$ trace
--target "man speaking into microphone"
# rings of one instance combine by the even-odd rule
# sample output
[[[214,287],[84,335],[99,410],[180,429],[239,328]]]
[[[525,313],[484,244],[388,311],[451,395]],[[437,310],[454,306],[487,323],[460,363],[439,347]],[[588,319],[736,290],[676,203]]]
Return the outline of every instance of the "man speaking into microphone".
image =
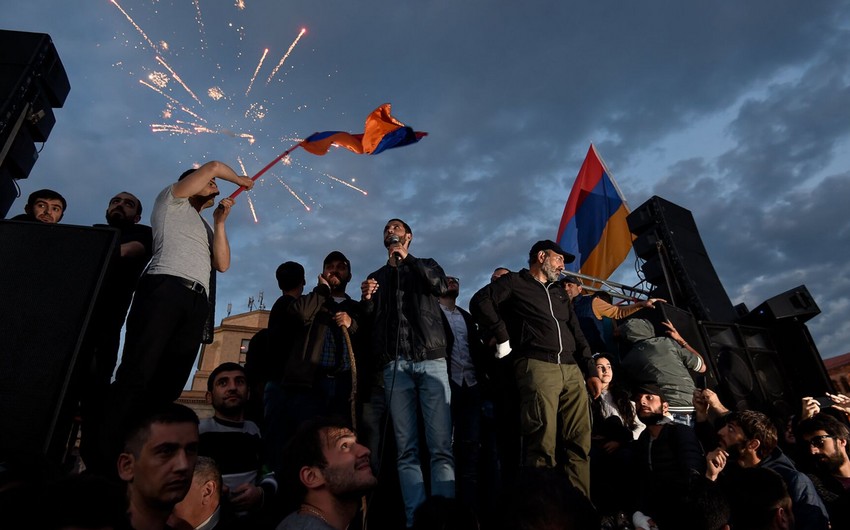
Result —
[[[398,449],[398,470],[408,527],[412,526],[414,510],[427,499],[418,450],[419,433],[417,415],[420,409],[424,420],[425,437],[429,454],[431,494],[453,498],[455,493],[454,465],[451,440],[452,430],[446,344],[438,297],[447,294],[448,286],[443,270],[434,259],[414,257],[408,250],[413,235],[410,226],[400,219],[391,219],[385,226],[383,234],[388,256],[387,264],[373,273],[361,284],[362,308],[365,317],[371,324],[372,351],[382,366],[387,401],[391,416]]]

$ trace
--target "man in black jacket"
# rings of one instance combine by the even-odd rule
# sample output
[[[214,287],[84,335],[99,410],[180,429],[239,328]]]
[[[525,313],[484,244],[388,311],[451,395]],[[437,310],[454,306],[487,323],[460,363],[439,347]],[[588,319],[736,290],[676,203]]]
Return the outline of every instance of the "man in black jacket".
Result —
[[[420,409],[424,420],[425,437],[430,458],[430,474],[431,494],[453,498],[455,494],[455,474],[451,442],[452,434],[446,341],[438,299],[447,292],[447,282],[442,268],[432,259],[415,257],[407,252],[413,235],[410,226],[400,219],[391,219],[385,226],[383,234],[388,256],[388,264],[369,275],[361,285],[361,305],[372,331],[372,351],[382,366],[388,406],[392,419],[398,450],[399,477],[408,526],[412,526],[414,510],[427,499],[419,457],[419,432],[417,415]]]
[[[600,394],[603,384],[596,375],[595,364],[567,295],[558,281],[566,262],[571,262],[576,258],[549,239],[534,243],[529,253],[529,268],[516,273],[506,274],[483,288],[473,296],[469,306],[484,330],[492,333],[497,343],[497,355],[501,357],[513,352],[516,378],[521,400],[521,426],[525,451],[524,464],[535,467],[564,467],[572,483],[589,497],[589,455],[591,439],[591,427],[586,386],[594,398]],[[556,448],[563,448],[564,455],[556,455]]]

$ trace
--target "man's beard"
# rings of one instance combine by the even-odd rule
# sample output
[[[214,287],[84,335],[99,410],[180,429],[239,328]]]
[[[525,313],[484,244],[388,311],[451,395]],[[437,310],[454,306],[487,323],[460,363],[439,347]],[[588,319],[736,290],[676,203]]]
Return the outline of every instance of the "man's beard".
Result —
[[[665,417],[662,413],[656,412],[652,412],[642,415],[638,415],[639,419],[646,425],[656,425],[662,421]]]
[[[831,455],[826,455],[822,454],[816,457],[815,458],[815,464],[818,469],[833,474],[838,471],[844,462],[844,459],[840,453],[836,453]]]
[[[125,227],[134,224],[132,220],[126,217],[121,214],[115,215],[110,215],[109,212],[106,216],[107,224],[112,227]]]
[[[737,442],[725,448],[729,456],[729,460],[734,461],[738,461],[741,457],[743,450],[746,446],[746,442]]]
[[[358,478],[358,470],[354,467],[347,469],[338,469],[327,467],[321,470],[327,482],[329,491],[337,498],[345,500],[355,500],[359,498],[377,485],[377,479],[371,474]]]
[[[445,297],[456,299],[459,295],[459,289],[449,289],[446,293]]]
[[[542,264],[541,269],[544,274],[549,282],[553,282],[557,281],[560,277],[561,273],[556,267],[551,265],[547,260]]]

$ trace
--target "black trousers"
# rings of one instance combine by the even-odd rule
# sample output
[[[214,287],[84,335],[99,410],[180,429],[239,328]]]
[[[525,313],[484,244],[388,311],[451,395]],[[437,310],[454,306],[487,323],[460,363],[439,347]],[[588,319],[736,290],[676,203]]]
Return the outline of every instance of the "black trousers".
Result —
[[[107,467],[113,469],[122,442],[121,437],[125,422],[140,406],[174,401],[178,398],[187,380],[198,353],[209,306],[206,293],[194,291],[186,286],[176,277],[165,275],[145,275],[140,279],[128,318],[122,359],[108,395],[108,428],[101,435],[100,452]]]

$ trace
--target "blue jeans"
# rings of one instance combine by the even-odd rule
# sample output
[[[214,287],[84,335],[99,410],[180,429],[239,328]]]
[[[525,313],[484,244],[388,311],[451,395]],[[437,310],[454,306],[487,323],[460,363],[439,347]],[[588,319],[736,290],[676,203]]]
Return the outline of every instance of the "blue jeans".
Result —
[[[425,428],[425,437],[430,459],[431,494],[453,498],[455,494],[454,460],[452,450],[452,427],[450,403],[450,390],[446,359],[418,361],[399,360],[386,365],[383,372],[388,403],[398,448],[398,462],[399,478],[408,527],[412,526],[414,510],[427,499],[419,455],[419,436],[417,416],[417,408],[421,409]]]

